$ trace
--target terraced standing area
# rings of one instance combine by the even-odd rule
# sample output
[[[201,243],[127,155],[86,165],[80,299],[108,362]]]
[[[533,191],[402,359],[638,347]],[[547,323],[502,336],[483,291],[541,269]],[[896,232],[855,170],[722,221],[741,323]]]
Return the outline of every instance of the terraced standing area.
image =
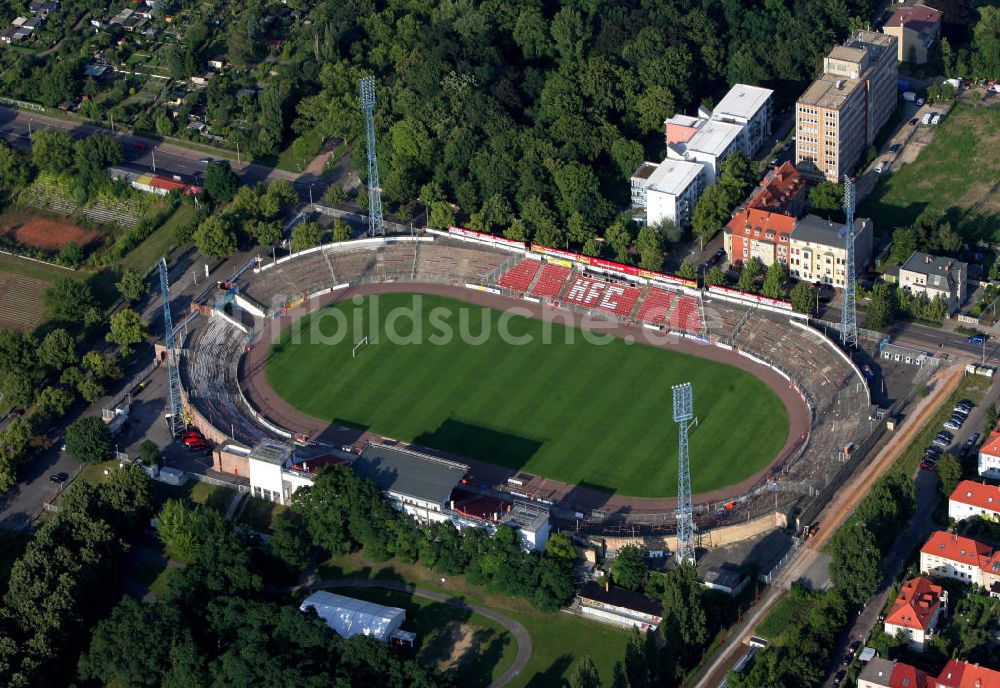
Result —
[[[386,293],[337,303],[304,318],[285,331],[270,352],[266,372],[271,387],[288,404],[313,417],[343,425],[359,426],[386,436],[571,484],[634,497],[674,497],[677,490],[677,429],[671,414],[671,385],[692,382],[698,423],[690,435],[693,489],[696,494],[733,485],[761,471],[783,448],[789,429],[788,411],[773,390],[750,373],[722,363],[604,335],[600,343],[577,329],[438,296]],[[335,341],[339,324],[359,323],[360,329]],[[352,355],[355,344],[370,331],[370,344]],[[455,336],[442,335],[445,327]]]

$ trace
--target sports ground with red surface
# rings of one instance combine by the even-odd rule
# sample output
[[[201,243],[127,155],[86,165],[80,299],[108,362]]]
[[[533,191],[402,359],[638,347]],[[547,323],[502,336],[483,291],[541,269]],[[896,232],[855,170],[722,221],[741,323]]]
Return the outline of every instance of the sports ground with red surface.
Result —
[[[0,233],[22,245],[47,250],[58,251],[71,242],[83,247],[97,237],[98,231],[82,229],[66,219],[38,215],[34,212],[14,211],[0,214]]]

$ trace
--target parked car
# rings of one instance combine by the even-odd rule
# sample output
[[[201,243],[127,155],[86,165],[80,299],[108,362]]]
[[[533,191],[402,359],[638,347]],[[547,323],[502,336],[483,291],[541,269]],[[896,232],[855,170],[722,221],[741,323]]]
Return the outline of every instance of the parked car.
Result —
[[[981,345],[985,343],[985,337],[977,335],[978,336],[972,336],[968,338],[968,343],[977,345]]]
[[[949,420],[944,423],[944,427],[950,430],[959,430],[964,422],[964,418],[957,416],[952,416]]]
[[[924,449],[926,454],[940,455],[942,453],[942,449],[938,446],[930,445]]]
[[[942,115],[935,113],[932,118],[931,121],[931,125],[935,125],[939,124]]]
[[[918,98],[916,102],[917,106],[921,106],[925,103],[925,99],[923,98]]]
[[[202,441],[193,441],[187,442],[185,444],[188,450],[193,452],[200,451],[206,451],[210,449],[209,445]]]
[[[922,470],[930,471],[934,471],[936,468],[936,464],[932,462],[926,461],[922,461],[919,466]]]
[[[189,447],[194,444],[205,444],[204,438],[197,436],[191,436],[182,439],[183,443]]]
[[[69,476],[66,472],[60,472],[58,473],[52,474],[49,478],[50,481],[54,483],[61,484],[65,483],[68,480]]]
[[[182,439],[186,440],[187,439],[192,437],[196,438],[203,439],[203,435],[200,431],[196,429],[185,431],[182,435]]]
[[[945,431],[940,431],[935,437],[932,444],[938,445],[943,447],[949,445],[953,439],[953,435],[949,432]]]
[[[892,153],[897,153],[900,149],[901,148],[900,144],[893,144],[889,147],[889,151]]]
[[[145,150],[149,147],[146,143],[142,142],[135,142],[133,145],[134,148],[140,150]]]
[[[978,441],[980,436],[979,433],[974,433],[968,437],[965,443],[965,448],[970,448],[974,446]]]
[[[914,118],[909,121],[909,125],[914,126],[916,125],[919,120],[916,118]]]

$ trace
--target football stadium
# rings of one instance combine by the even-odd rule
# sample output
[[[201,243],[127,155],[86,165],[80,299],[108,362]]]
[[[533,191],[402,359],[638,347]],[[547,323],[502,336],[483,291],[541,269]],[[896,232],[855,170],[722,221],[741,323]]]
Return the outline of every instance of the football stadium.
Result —
[[[372,447],[394,447],[422,458],[419,467],[395,462],[392,476],[374,478],[403,507],[471,515],[456,494],[482,505],[495,498],[513,499],[529,522],[537,508],[599,532],[640,528],[671,532],[678,486],[678,428],[672,417],[671,386],[691,382],[695,401],[689,444],[696,522],[701,531],[774,513],[805,512],[870,431],[870,396],[864,377],[850,358],[787,303],[717,287],[701,288],[677,277],[456,228],[324,245],[276,260],[253,260],[194,308],[185,322],[180,368],[186,414],[224,449],[216,454],[216,469],[249,477],[256,495],[283,502],[303,477],[328,460],[348,462]],[[270,461],[277,469],[267,485],[254,477],[253,448],[277,440],[301,453]],[[439,475],[456,482],[443,492],[422,484]]]

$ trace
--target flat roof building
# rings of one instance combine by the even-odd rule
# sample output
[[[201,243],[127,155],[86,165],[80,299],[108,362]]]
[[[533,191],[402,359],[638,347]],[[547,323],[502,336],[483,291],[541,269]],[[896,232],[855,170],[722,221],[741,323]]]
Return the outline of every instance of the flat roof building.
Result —
[[[606,623],[628,627],[635,627],[642,631],[656,630],[662,621],[662,605],[640,593],[612,586],[607,581],[604,586],[594,581],[588,581],[581,589],[578,594],[579,609],[582,614]]]
[[[789,241],[789,272],[795,278],[815,283],[825,284],[840,288],[845,287],[847,254],[846,243],[843,233],[845,226],[813,215],[807,215],[797,221]],[[871,260],[873,248],[873,224],[870,219],[856,218],[854,247],[856,272],[860,273]]]
[[[863,151],[874,142],[877,133],[887,121],[896,105],[896,40],[893,36],[863,30],[856,32],[843,46],[835,46],[824,60],[823,73],[809,86],[796,103],[796,166],[817,177],[836,182],[854,171],[861,159]]]
[[[414,634],[400,630],[405,618],[405,609],[386,606],[325,591],[318,591],[306,598],[299,607],[301,611],[314,610],[327,625],[345,639],[360,635],[371,637],[382,642],[388,642],[395,638],[411,644],[415,638]]]
[[[657,226],[666,221],[674,222],[680,228],[688,225],[696,203],[707,183],[705,166],[700,163],[668,158],[657,165],[645,162],[633,176],[631,181],[633,202],[640,199],[646,212],[645,222],[646,226]]]

